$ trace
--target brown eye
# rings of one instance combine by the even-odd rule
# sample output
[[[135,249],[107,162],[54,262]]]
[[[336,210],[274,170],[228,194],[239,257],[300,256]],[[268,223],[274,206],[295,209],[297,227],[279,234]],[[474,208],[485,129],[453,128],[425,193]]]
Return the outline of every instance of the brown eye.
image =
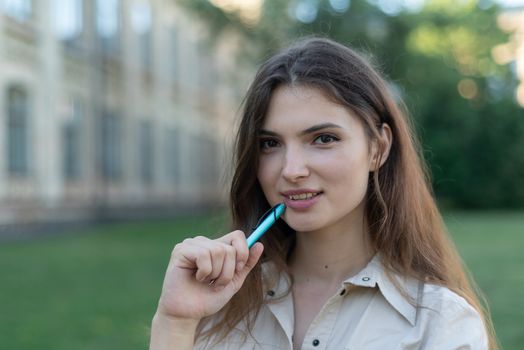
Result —
[[[260,140],[260,148],[263,150],[265,150],[273,148],[278,146],[278,142],[276,140],[272,139],[264,139]]]

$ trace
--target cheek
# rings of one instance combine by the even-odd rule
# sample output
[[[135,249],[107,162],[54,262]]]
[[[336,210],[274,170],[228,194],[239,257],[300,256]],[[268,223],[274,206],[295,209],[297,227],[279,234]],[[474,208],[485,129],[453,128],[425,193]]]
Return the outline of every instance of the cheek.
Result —
[[[274,180],[275,176],[274,164],[267,157],[263,157],[259,162],[258,167],[257,178],[264,192],[267,196],[268,191],[275,186]]]
[[[324,159],[322,166],[325,179],[336,186],[338,195],[342,197],[347,196],[362,196],[367,191],[369,172],[369,163],[366,154],[356,153],[361,155],[356,158],[355,154],[340,154],[330,159]]]

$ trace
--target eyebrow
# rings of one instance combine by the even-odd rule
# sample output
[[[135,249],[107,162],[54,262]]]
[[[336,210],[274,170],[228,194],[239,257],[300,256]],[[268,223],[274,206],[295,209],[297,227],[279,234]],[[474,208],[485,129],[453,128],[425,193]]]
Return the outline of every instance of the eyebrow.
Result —
[[[339,129],[343,127],[333,123],[327,122],[328,123],[324,123],[312,126],[300,132],[299,135],[302,136],[316,132],[324,129],[331,128],[337,128]],[[269,130],[263,129],[262,129],[258,132],[259,136],[278,136],[278,133]]]

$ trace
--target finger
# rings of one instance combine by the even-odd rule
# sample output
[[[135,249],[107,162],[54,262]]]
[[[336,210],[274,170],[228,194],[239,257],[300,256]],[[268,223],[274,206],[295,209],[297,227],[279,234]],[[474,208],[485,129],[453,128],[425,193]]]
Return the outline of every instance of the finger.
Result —
[[[249,273],[254,267],[257,263],[262,255],[264,248],[263,244],[259,242],[257,242],[252,246],[250,250],[250,254],[248,259],[243,270],[237,273],[238,279],[238,286],[241,286]]]
[[[226,254],[226,250],[232,248],[232,247],[221,242],[215,240],[205,239],[200,239],[191,241],[191,245],[192,244],[201,248],[208,251],[210,257],[211,265],[211,270],[204,280],[209,280],[213,283],[216,278],[220,275],[223,268],[224,260]]]
[[[179,268],[196,270],[195,277],[198,281],[202,281],[206,279],[212,271],[212,262],[209,249],[198,245],[192,240],[189,239],[176,246],[173,252],[173,259],[175,259],[175,265]]]
[[[237,230],[229,234],[224,237],[225,239],[229,240],[229,244],[235,248],[236,252],[236,270],[241,271],[245,265],[249,257],[249,249],[247,245],[247,241],[244,232]]]
[[[257,263],[262,255],[264,248],[263,244],[260,242],[258,242],[253,245],[249,251],[250,253],[249,257],[246,263],[245,268],[244,270],[248,270],[247,272],[251,271],[253,268]]]
[[[236,261],[236,255],[235,248],[231,246],[226,246],[226,254],[224,258],[224,261],[220,275],[216,279],[214,284],[217,288],[221,288],[230,283],[233,278],[235,273]]]

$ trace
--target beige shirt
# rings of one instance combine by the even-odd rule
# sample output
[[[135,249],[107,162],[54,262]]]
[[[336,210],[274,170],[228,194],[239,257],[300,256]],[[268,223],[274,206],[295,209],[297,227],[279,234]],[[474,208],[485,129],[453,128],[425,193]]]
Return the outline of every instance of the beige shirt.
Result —
[[[396,276],[400,284],[412,300],[422,306],[417,308],[410,303],[389,279],[377,254],[360,273],[344,281],[339,291],[328,300],[310,325],[302,345],[302,350],[359,350],[390,349],[394,350],[435,349],[443,350],[452,349],[487,349],[487,337],[483,323],[477,312],[461,297],[446,288]],[[290,280],[285,276],[281,276],[266,290],[266,301],[255,322],[254,328],[251,333],[247,332],[244,326],[240,325],[224,340],[218,344],[197,342],[195,349],[231,350],[236,349],[292,349],[294,318],[292,294],[286,293]],[[267,265],[263,267],[265,274],[270,274],[272,269]]]

